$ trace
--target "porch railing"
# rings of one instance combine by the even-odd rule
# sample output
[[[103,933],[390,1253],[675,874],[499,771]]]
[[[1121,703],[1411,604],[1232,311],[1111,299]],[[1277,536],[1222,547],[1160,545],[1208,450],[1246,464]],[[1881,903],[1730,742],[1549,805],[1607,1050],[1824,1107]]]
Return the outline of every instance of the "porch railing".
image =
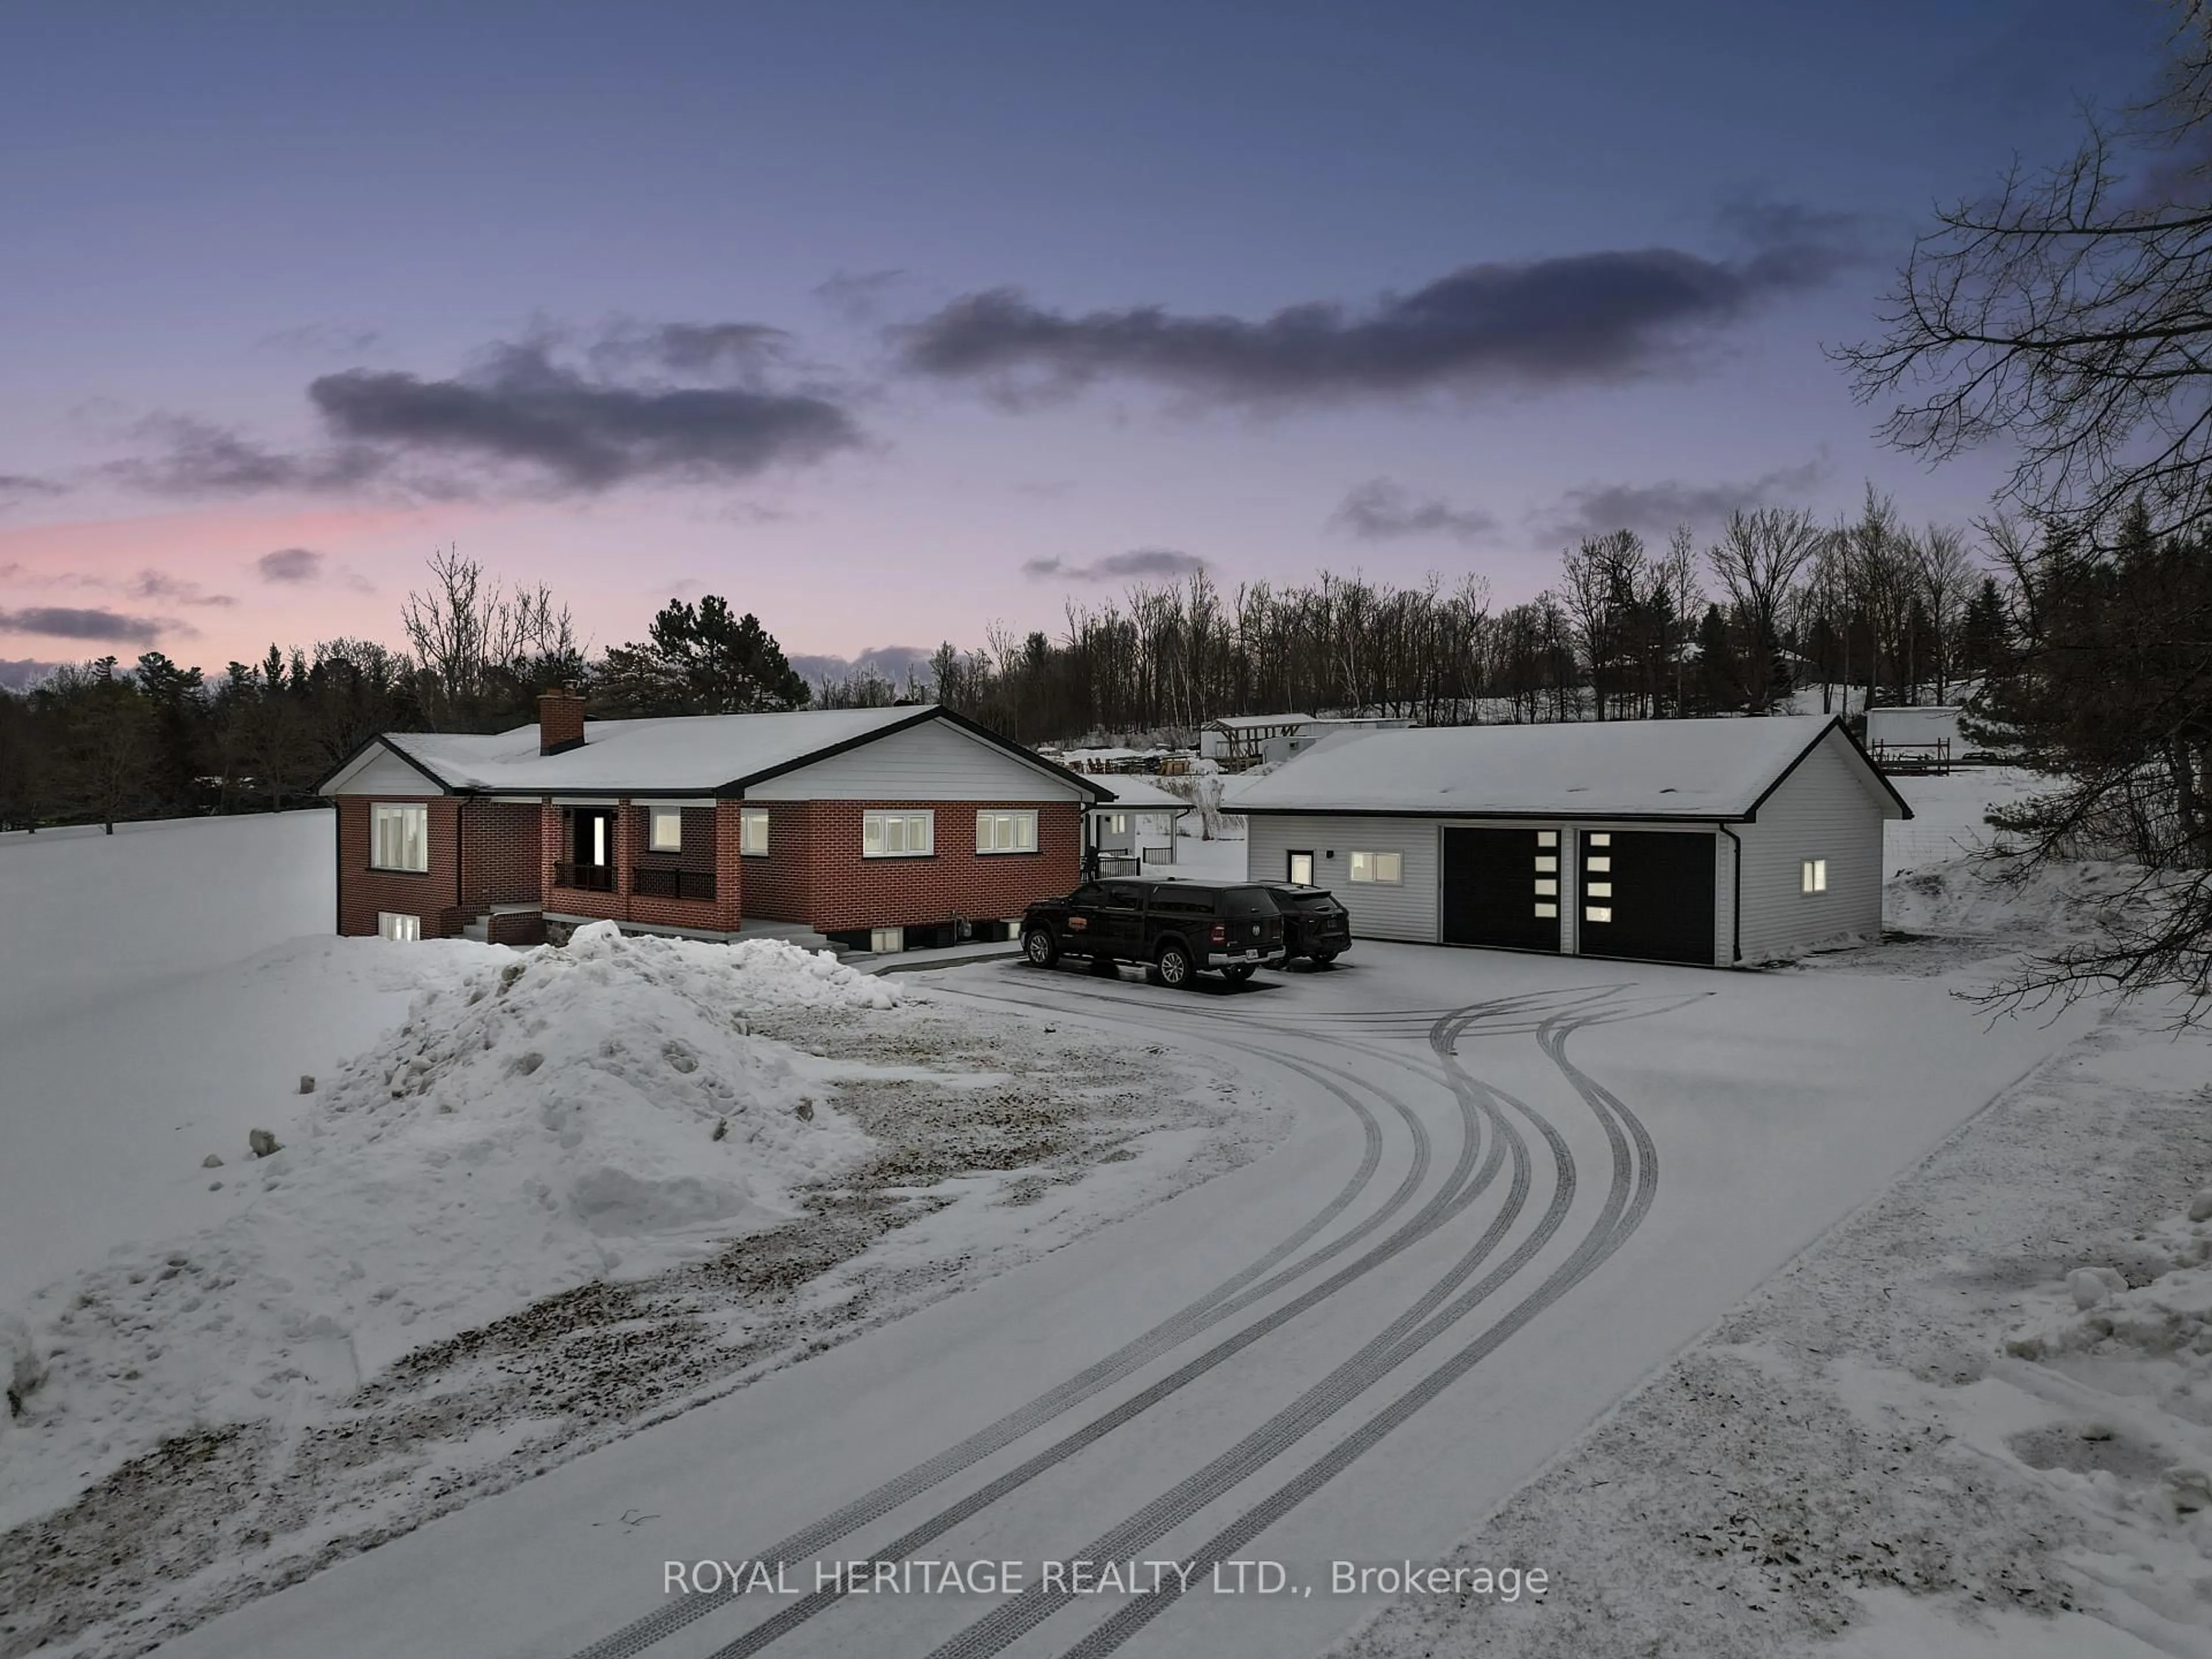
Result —
[[[642,896],[711,902],[716,898],[715,872],[657,866],[632,867],[632,893]]]
[[[610,866],[583,865],[572,862],[561,862],[555,865],[554,879],[556,886],[578,890],[611,892],[615,889],[615,868]]]

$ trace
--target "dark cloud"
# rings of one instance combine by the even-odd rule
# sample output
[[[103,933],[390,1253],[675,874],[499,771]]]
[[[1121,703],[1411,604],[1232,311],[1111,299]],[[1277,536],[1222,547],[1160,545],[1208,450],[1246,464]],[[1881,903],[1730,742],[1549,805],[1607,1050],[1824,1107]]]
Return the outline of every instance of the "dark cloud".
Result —
[[[301,584],[312,583],[320,579],[327,562],[327,555],[302,547],[292,547],[272,551],[260,556],[254,563],[263,580],[277,583]]]
[[[238,603],[233,596],[208,592],[199,584],[150,569],[143,571],[128,585],[125,590],[132,598],[169,600],[188,605],[210,607],[232,607]]]
[[[1717,259],[1664,246],[1469,265],[1409,293],[1384,295],[1361,308],[1323,300],[1289,307],[1262,319],[1176,314],[1158,305],[1074,315],[1042,307],[1013,288],[970,294],[895,334],[902,364],[918,375],[983,381],[997,396],[1015,402],[1065,394],[1106,377],[1151,380],[1209,401],[1255,405],[1607,381],[1692,366],[1694,346],[1774,298],[1818,287],[1860,257],[1847,220],[1789,205],[1739,204],[1723,216],[1725,231],[1744,251]]]
[[[131,486],[165,494],[334,493],[382,485],[440,500],[514,490],[543,495],[597,492],[642,478],[719,483],[750,477],[775,465],[811,463],[863,441],[848,411],[825,390],[770,384],[769,368],[786,361],[781,333],[750,324],[617,324],[575,349],[557,331],[489,349],[466,372],[446,380],[359,368],[315,378],[307,390],[330,441],[301,452],[271,448],[214,423],[188,416],[161,416],[137,428],[151,453],[110,466],[109,472]]]
[[[1377,477],[1352,489],[1330,520],[1331,526],[1364,540],[1386,540],[1443,533],[1468,543],[1483,538],[1498,529],[1498,520],[1482,509],[1456,507],[1440,497],[1419,497],[1392,480]]]
[[[66,493],[66,486],[54,481],[27,475],[0,473],[0,509],[11,507],[34,498],[48,498]]]
[[[1205,559],[1171,549],[1149,548],[1106,556],[1085,564],[1074,564],[1058,557],[1033,559],[1022,565],[1023,574],[1034,579],[1055,579],[1087,582],[1100,582],[1120,580],[1176,579],[1200,573],[1207,568]]]
[[[64,665],[58,663],[27,659],[0,659],[0,689],[20,692],[27,690],[44,679]]]
[[[847,322],[866,325],[878,321],[891,293],[907,279],[907,273],[897,268],[864,272],[838,272],[814,288],[813,295]]]
[[[844,680],[857,673],[871,670],[895,685],[904,686],[911,669],[926,683],[929,678],[929,663],[933,652],[921,647],[896,646],[866,648],[853,658],[826,654],[793,654],[788,659],[793,668],[811,683]]]
[[[1533,515],[1537,527],[1547,534],[1572,540],[1626,528],[1652,535],[1665,535],[1680,524],[1710,527],[1735,510],[1771,504],[1796,505],[1825,479],[1830,468],[1824,456],[1801,465],[1779,468],[1745,482],[1700,483],[1673,479],[1650,484],[1593,484],[1568,489],[1555,506]]]
[[[64,607],[34,607],[15,611],[0,611],[0,633],[13,633],[151,647],[164,632],[189,634],[194,631],[167,619],[127,615],[106,610]]]

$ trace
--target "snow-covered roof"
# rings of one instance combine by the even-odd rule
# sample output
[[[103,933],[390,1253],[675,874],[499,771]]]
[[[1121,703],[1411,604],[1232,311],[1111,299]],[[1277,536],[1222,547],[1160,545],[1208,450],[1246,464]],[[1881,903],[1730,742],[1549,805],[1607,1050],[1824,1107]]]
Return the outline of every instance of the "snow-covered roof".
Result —
[[[1826,734],[1850,752],[1889,816],[1910,816],[1904,804],[1852,744],[1838,721],[1814,716],[1560,723],[1376,730],[1334,734],[1267,776],[1252,780],[1224,805],[1238,812],[1297,811],[1383,812],[1431,816],[1520,816],[1741,818]]]
[[[1049,764],[933,705],[925,706],[587,721],[582,744],[549,756],[539,753],[539,726],[534,722],[497,734],[388,732],[380,741],[453,790],[488,793],[702,795],[762,779],[908,726],[943,718],[1048,770]],[[342,783],[355,763],[350,762],[323,786],[327,792]]]
[[[1109,810],[1115,808],[1141,811],[1180,811],[1190,810],[1193,803],[1188,799],[1139,778],[1122,774],[1096,781],[1112,791],[1112,800],[1097,803],[1099,807]]]
[[[1317,717],[1307,714],[1293,714],[1221,717],[1207,723],[1211,726],[1230,730],[1239,730],[1313,724]]]

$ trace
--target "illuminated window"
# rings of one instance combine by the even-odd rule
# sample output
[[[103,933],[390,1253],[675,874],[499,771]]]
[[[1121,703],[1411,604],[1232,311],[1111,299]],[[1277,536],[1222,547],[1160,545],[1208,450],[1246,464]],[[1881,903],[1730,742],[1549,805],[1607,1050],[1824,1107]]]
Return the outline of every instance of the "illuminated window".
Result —
[[[1035,853],[1037,846],[1037,814],[1033,811],[979,811],[976,816],[976,851],[980,854]]]
[[[1556,855],[1540,855],[1535,858],[1534,867],[1540,872],[1554,872],[1558,867],[1558,860]]]
[[[375,804],[372,808],[372,868],[422,873],[428,871],[428,807],[422,804]]]
[[[1402,854],[1395,851],[1354,851],[1349,854],[1349,879],[1355,884],[1401,884],[1402,880]]]
[[[1595,832],[1587,835],[1586,839],[1589,845],[1595,847],[1609,847],[1611,837],[1609,832]]]
[[[1607,882],[1592,882],[1586,884],[1584,891],[1587,896],[1609,899],[1612,895],[1611,884]]]
[[[1558,915],[1558,907],[1556,902],[1538,902],[1534,905],[1534,915],[1538,918],[1555,918]]]
[[[1559,890],[1557,878],[1540,878],[1534,880],[1534,890],[1536,895],[1547,896],[1556,896]]]
[[[683,840],[683,819],[681,808],[653,807],[649,813],[648,851],[654,853],[681,853]]]
[[[1537,832],[1537,845],[1540,848],[1556,848],[1558,844],[1558,832],[1547,830]]]
[[[1586,858],[1586,869],[1592,872],[1610,872],[1610,855],[1593,855]]]
[[[744,808],[741,813],[740,833],[740,851],[742,855],[763,856],[769,853],[771,814],[767,808]]]
[[[396,941],[415,941],[420,939],[420,918],[413,915],[379,912],[378,930],[380,938]]]
[[[1827,884],[1826,862],[1824,858],[1803,860],[1801,866],[1801,892],[1808,895],[1826,892]]]
[[[1592,922],[1608,923],[1612,921],[1610,907],[1589,906],[1585,908],[1585,919]]]
[[[863,854],[866,858],[927,857],[933,853],[933,812],[868,811],[863,814]]]
[[[871,930],[871,950],[877,952],[896,952],[904,950],[903,927],[876,927]]]

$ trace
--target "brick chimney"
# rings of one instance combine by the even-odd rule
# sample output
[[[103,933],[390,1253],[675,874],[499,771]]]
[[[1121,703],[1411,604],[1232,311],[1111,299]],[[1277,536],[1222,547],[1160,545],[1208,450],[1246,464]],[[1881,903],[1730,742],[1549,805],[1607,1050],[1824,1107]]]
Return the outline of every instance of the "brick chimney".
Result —
[[[582,745],[585,741],[585,702],[583,697],[566,690],[555,689],[542,693],[538,699],[541,756],[556,754]]]

